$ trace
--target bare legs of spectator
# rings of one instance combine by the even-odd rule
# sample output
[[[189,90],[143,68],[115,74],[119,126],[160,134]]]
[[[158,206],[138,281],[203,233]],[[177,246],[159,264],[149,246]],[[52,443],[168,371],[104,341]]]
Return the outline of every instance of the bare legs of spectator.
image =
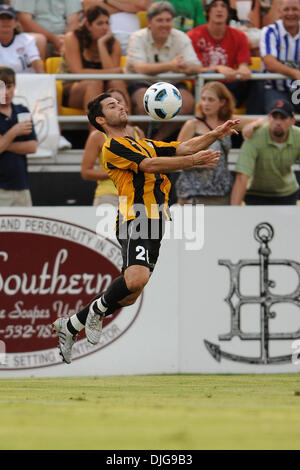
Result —
[[[69,93],[68,106],[72,108],[84,109],[86,112],[88,103],[98,95],[103,92],[103,85],[104,87],[103,81],[99,80],[84,80],[73,83]],[[90,132],[94,130],[93,126],[89,125]]]

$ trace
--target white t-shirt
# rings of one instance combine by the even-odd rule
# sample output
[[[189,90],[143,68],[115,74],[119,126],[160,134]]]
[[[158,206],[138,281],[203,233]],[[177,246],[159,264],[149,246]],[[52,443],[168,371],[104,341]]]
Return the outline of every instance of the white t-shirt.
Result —
[[[112,32],[116,38],[121,44],[122,48],[122,55],[126,57],[127,53],[129,40],[131,34],[140,29],[140,22],[138,16],[134,13],[123,12],[119,12],[110,15],[110,23]]]
[[[191,41],[189,37],[183,32],[173,28],[172,29],[164,45],[159,50],[157,47],[152,36],[151,30],[148,28],[144,28],[137,31],[130,36],[126,65],[126,73],[134,73],[133,65],[137,62],[150,63],[160,62],[163,63],[169,62],[179,55],[182,55],[187,63],[200,65],[201,63],[196,54]]]
[[[16,34],[13,40],[9,45],[5,46],[0,43],[0,65],[9,67],[13,69],[16,73],[32,73],[36,71],[30,66],[33,61],[41,59],[36,45],[34,37],[29,34],[25,33]]]
[[[110,19],[111,29],[113,33],[117,33],[121,32],[122,33],[126,32],[131,34],[139,29],[140,29],[140,22],[138,17],[136,14],[124,12],[119,12],[110,15]]]

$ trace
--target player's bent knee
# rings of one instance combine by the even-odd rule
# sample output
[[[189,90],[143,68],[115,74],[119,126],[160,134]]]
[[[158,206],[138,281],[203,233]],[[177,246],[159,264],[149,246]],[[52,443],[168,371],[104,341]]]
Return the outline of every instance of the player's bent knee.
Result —
[[[149,269],[143,266],[132,266],[126,269],[125,274],[124,274],[127,287],[132,293],[137,293],[143,289],[149,280],[150,274],[150,273]]]
[[[138,279],[134,278],[129,280],[128,283],[126,280],[126,284],[129,290],[133,293],[135,293],[143,289],[147,283],[149,279],[149,276],[148,279]]]

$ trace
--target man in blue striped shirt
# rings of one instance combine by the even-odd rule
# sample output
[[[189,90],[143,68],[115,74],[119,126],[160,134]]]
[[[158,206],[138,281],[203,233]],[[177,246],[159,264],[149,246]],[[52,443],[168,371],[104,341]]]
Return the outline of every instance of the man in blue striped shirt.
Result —
[[[272,80],[266,82],[265,91],[265,112],[269,112],[271,103],[277,99],[286,99],[292,101],[296,112],[300,112],[300,104],[296,100],[292,98],[292,94],[296,91],[300,84],[300,66],[300,0],[279,0],[279,9],[280,19],[273,24],[263,28],[261,39],[260,48],[261,55],[266,71],[274,73],[279,73],[291,77],[286,80]],[[294,96],[299,95],[297,92]]]

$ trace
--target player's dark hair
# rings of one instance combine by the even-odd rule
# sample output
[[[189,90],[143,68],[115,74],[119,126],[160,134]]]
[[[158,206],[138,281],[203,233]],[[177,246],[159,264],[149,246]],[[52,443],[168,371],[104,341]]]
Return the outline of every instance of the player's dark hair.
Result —
[[[88,103],[88,113],[87,115],[90,123],[98,130],[104,133],[105,133],[104,129],[97,123],[96,118],[100,116],[100,117],[104,117],[103,111],[102,108],[102,101],[107,98],[111,97],[112,96],[108,93],[102,93]]]

